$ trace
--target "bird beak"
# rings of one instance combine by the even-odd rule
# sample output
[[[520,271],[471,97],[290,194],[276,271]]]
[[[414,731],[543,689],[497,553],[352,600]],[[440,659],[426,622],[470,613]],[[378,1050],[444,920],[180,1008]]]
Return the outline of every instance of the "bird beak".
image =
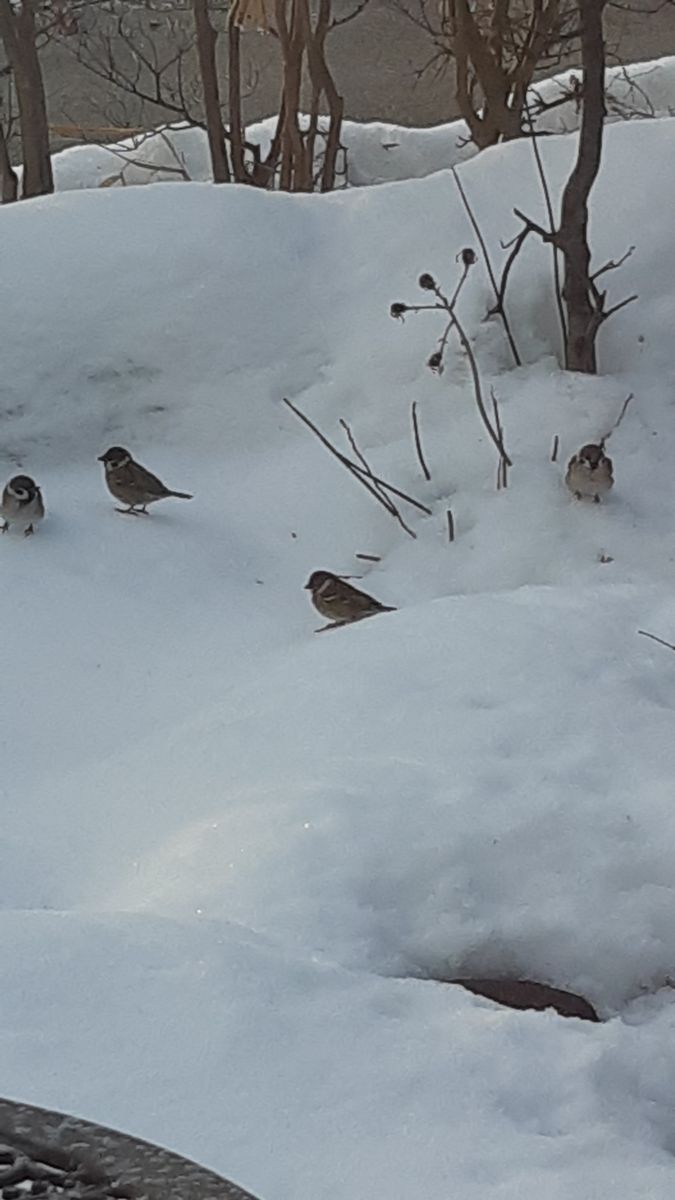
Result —
[[[311,586],[309,582],[304,585],[304,590],[311,590]]]
[[[104,461],[105,456],[103,454],[102,456],[98,456],[97,462],[98,461]]]

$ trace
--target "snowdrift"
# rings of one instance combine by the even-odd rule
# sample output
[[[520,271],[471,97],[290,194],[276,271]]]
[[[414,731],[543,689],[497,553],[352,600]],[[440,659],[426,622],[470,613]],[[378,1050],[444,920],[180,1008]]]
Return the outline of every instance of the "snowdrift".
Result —
[[[134,185],[168,181],[209,181],[211,174],[206,134],[201,130],[177,126],[158,131],[155,135],[123,141],[116,146],[78,145],[56,154],[53,159],[55,183],[58,190]],[[381,122],[363,123],[344,121],[341,138],[346,152],[346,182],[350,188],[425,177],[471,158],[476,152],[463,119],[436,126],[418,129]],[[675,113],[675,57],[667,57],[653,61],[612,67],[607,70],[607,122],[654,119]],[[535,127],[548,133],[569,133],[578,129],[579,111],[575,101],[563,99],[571,93],[571,85],[578,72],[571,69],[532,85],[533,103],[543,105]],[[267,150],[276,126],[276,116],[248,126],[246,140]]]
[[[411,1195],[589,1200],[616,1192],[670,1200],[673,1188],[674,769],[672,656],[635,631],[675,635],[673,352],[672,120],[612,125],[592,216],[596,262],[637,250],[607,282],[613,296],[640,294],[601,334],[602,375],[592,380],[560,373],[547,249],[531,245],[515,273],[509,311],[526,365],[514,370],[500,324],[483,320],[491,295],[482,263],[473,268],[461,306],[487,386],[496,388],[513,466],[508,492],[495,492],[495,456],[475,413],[466,361],[454,348],[441,379],[423,365],[442,329],[431,316],[391,321],[390,302],[415,299],[421,270],[452,286],[457,251],[474,240],[450,174],[309,199],[198,185],[67,193],[4,210],[2,470],[29,470],[43,486],[49,517],[35,539],[4,537],[3,814],[1,842],[2,1092],[122,1127],[195,1157],[271,1200]],[[496,262],[516,227],[513,206],[545,219],[529,146],[514,143],[462,164],[461,173]],[[432,517],[407,513],[417,538],[407,538],[280,403],[287,395],[335,439],[345,418],[377,471],[430,506]],[[546,1013],[512,1012],[433,979],[449,974],[517,973],[586,995],[604,1020],[596,1027]],[[116,516],[95,457],[119,442],[174,486],[196,493],[192,505],[166,503],[144,521]],[[319,637],[303,583],[318,566],[351,575],[398,612]],[[568,454],[610,429],[629,391],[635,397],[610,443],[617,483],[607,504],[577,505],[561,484]],[[543,146],[553,189],[560,187],[575,152],[570,138],[550,137]],[[423,481],[409,431],[411,402],[417,399],[432,481]],[[454,512],[457,540],[447,545],[446,509]]]

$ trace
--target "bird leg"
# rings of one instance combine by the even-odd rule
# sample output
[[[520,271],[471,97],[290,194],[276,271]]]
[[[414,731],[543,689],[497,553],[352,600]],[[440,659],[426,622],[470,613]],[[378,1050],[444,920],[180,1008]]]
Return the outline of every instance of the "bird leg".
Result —
[[[135,506],[130,506],[125,509],[117,507],[116,506],[115,511],[123,515],[132,515],[136,516],[141,515]]]
[[[32,523],[24,529],[24,537],[27,537],[33,535],[35,531]]]
[[[9,524],[7,520],[3,520],[2,526],[0,528],[0,533],[3,534],[7,533],[9,528]]]

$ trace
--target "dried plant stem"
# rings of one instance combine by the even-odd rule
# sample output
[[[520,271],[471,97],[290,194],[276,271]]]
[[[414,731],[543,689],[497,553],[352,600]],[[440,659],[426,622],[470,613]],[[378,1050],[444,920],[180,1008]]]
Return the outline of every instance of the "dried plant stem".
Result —
[[[638,634],[646,637],[660,644],[674,652],[675,652],[675,645],[651,633],[642,630],[638,630]]]
[[[349,443],[359,463],[368,476],[374,479],[373,473],[371,468],[357,444],[351,429],[347,422],[340,417],[339,424],[345,430]],[[375,484],[376,489],[381,496],[384,503],[389,509],[393,516],[395,512],[395,507],[382,486],[378,483]]]
[[[497,471],[497,490],[506,489],[508,486],[508,464],[505,456],[503,452],[504,441],[503,432],[496,394],[491,387],[491,399],[493,408],[494,422],[495,429],[499,439],[499,443],[502,448]]]
[[[544,168],[538,143],[538,136],[535,130],[532,116],[526,104],[524,111],[529,126],[533,151],[546,207],[550,231],[552,235],[556,232],[555,220],[550,191]],[[553,271],[555,296],[562,337],[562,350],[561,361],[564,361],[567,338],[567,326],[563,303],[559,256],[559,250],[556,244],[552,241]]]
[[[633,393],[630,393],[624,401],[618,417],[610,429],[601,439],[599,444],[604,448],[606,442],[619,427],[624,417],[629,404],[633,397]]]
[[[551,463],[556,463],[557,461],[559,449],[559,435],[555,434],[550,459]]]
[[[446,515],[447,519],[448,537],[449,542],[453,543],[455,539],[455,530],[454,519],[452,511],[448,508]]]
[[[450,318],[449,327],[454,327],[468,359],[473,382],[475,399],[481,419],[490,438],[493,442],[501,458],[508,468],[513,465],[506,451],[501,430],[496,428],[491,421],[485,405],[479,371],[474,353],[469,340],[455,313],[448,310]],[[439,293],[441,300],[446,299]]]
[[[493,289],[496,303],[488,315],[498,315],[502,321],[506,337],[509,344],[514,361],[518,367],[523,364],[513,336],[505,309],[503,294],[498,286],[496,276],[491,261],[485,240],[458,174],[457,169],[453,166],[452,174],[468,217],[480,245],[489,279]]]
[[[424,476],[427,482],[431,481],[431,474],[425,459],[422,447],[417,410],[417,401],[413,401],[411,410],[414,442],[419,462]]]
[[[431,510],[425,505],[373,474],[371,469],[353,461],[339,450],[300,409],[287,398],[283,398],[283,402],[302,422],[308,426],[323,445],[366,489],[389,514],[394,517],[409,536],[415,538],[416,534],[406,523],[390,497],[382,494],[382,488],[396,495],[427,515],[431,515]]]

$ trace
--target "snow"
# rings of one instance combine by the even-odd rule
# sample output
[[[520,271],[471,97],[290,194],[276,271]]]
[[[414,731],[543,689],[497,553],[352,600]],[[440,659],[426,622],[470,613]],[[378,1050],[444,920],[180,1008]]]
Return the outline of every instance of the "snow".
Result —
[[[472,269],[460,307],[488,388],[496,388],[513,468],[507,492],[495,491],[496,456],[477,418],[466,361],[453,343],[443,377],[424,367],[442,327],[432,316],[390,320],[390,302],[419,300],[418,274],[432,270],[449,289],[459,273],[454,254],[474,240],[450,172],[322,197],[293,197],[205,184],[71,191],[7,208],[0,292],[4,323],[2,470],[31,472],[43,488],[49,517],[32,540],[8,534],[0,545],[5,571],[0,945],[2,1093],[120,1127],[198,1159],[269,1200],[342,1200],[356,1196],[585,1200],[616,1195],[671,1199],[675,1177],[674,990],[673,656],[636,630],[675,635],[673,359],[670,211],[653,200],[674,190],[673,119],[611,125],[592,211],[596,262],[637,250],[607,282],[612,301],[640,293],[601,333],[599,378],[560,372],[548,250],[531,243],[515,272],[509,312],[525,365],[514,369],[500,324],[482,320],[491,295],[481,263]],[[516,228],[514,206],[545,219],[529,145],[516,143],[484,153],[459,167],[496,262]],[[417,539],[408,538],[280,402],[286,395],[337,441],[343,417],[380,474],[431,507],[432,517],[405,508]],[[545,1013],[515,1012],[436,980],[464,975],[525,976],[585,995],[604,1020],[598,1026]],[[120,442],[192,502],[167,500],[143,520],[116,515],[96,455]],[[359,585],[399,611],[321,636],[303,583],[314,568],[364,576]],[[629,391],[635,397],[609,442],[617,483],[605,505],[576,504],[561,483],[568,455],[611,428]],[[573,139],[553,136],[542,143],[551,185],[557,192],[574,154]],[[410,401],[417,400],[432,482],[423,482],[410,435]],[[446,508],[455,514],[456,542],[447,544]]]
[[[206,134],[201,130],[178,125],[123,141],[114,146],[77,145],[56,154],[53,159],[55,183],[58,190],[136,185],[159,182],[206,181],[212,179]],[[359,123],[345,120],[340,137],[345,149],[348,187],[357,187],[420,178],[456,165],[476,155],[466,122],[458,120],[434,127],[417,129],[383,122]],[[608,122],[669,116],[675,112],[675,56],[606,69]],[[578,127],[579,113],[575,101],[560,102],[562,97],[569,95],[578,72],[568,70],[532,85],[532,102],[551,106],[535,120],[536,127],[548,133],[574,132]],[[265,154],[277,125],[276,115],[248,126],[246,133],[247,142],[261,146]]]

